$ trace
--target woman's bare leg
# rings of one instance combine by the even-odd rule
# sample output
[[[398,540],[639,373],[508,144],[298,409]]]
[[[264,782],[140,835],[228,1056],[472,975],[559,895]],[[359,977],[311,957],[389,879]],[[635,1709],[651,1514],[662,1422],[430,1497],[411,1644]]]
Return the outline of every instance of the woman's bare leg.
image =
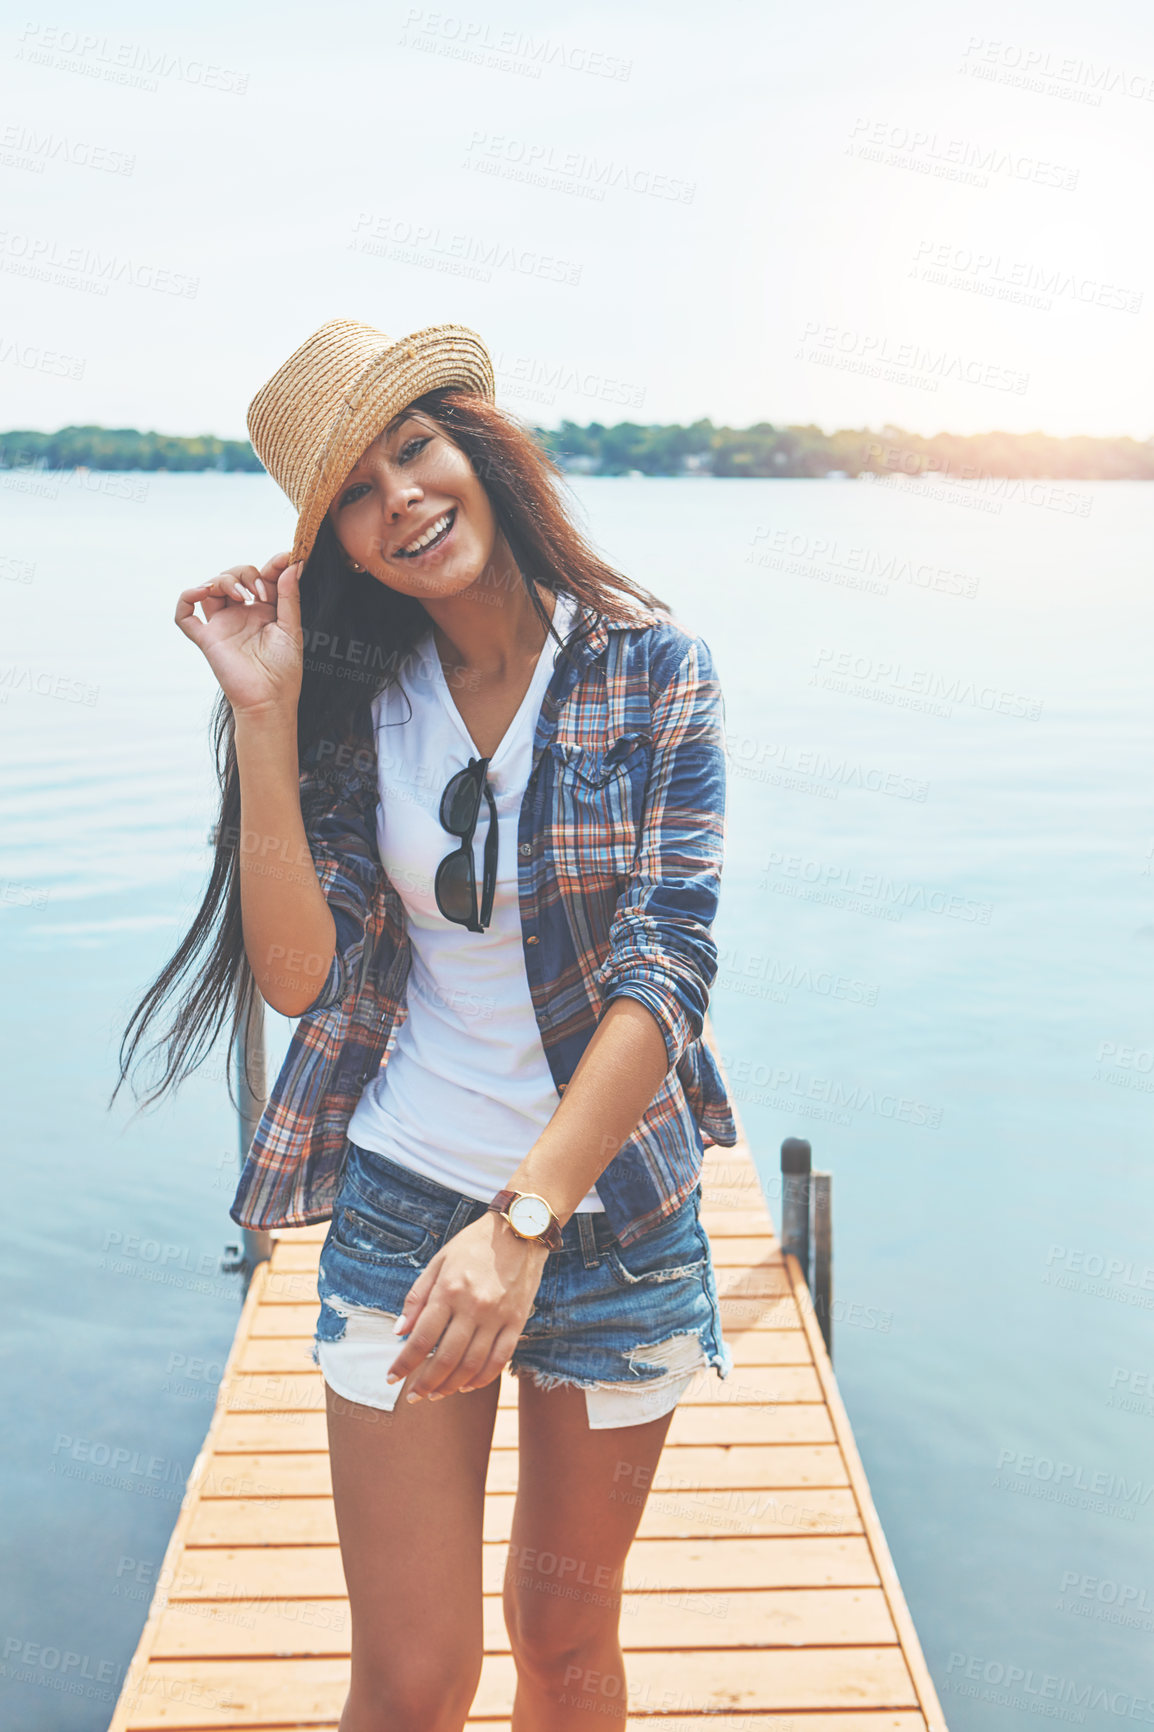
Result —
[[[347,1401],[325,1386],[335,1512],[351,1609],[351,1685],[339,1732],[460,1732],[476,1692],[482,1661],[482,1531],[485,1483],[501,1379],[478,1390],[409,1404],[402,1393],[393,1413]]]
[[[542,1391],[527,1376],[519,1379],[519,1479],[504,1592],[505,1619],[519,1676],[511,1732],[584,1732],[626,1725],[627,1693],[618,1629],[625,1558],[633,1541],[673,1413],[641,1425],[589,1430],[584,1391],[568,1385]]]

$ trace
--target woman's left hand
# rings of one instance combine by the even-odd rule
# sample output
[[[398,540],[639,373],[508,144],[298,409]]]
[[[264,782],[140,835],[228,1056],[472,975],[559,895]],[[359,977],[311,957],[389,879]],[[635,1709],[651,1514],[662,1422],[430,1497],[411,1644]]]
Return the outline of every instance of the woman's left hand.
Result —
[[[454,1392],[481,1387],[500,1375],[512,1356],[532,1307],[549,1252],[544,1244],[520,1239],[498,1212],[491,1210],[452,1237],[436,1254],[409,1289],[397,1333],[409,1335],[387,1378],[393,1384],[419,1367],[405,1396],[409,1402],[426,1395],[434,1400]]]

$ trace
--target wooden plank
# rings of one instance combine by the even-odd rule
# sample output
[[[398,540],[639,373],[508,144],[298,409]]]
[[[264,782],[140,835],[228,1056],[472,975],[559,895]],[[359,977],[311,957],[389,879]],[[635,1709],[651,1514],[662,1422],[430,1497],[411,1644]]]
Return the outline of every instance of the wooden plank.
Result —
[[[814,1588],[802,1590],[747,1589],[734,1592],[623,1594],[621,1610],[622,1647],[629,1653],[652,1650],[828,1646],[837,1645],[882,1646],[897,1640],[885,1595],[880,1588]],[[348,1601],[341,1599],[263,1599],[238,1595],[227,1599],[169,1603],[152,1650],[156,1659],[348,1655],[351,1629]],[[509,1644],[501,1597],[492,1593],[483,1598],[484,1646],[487,1652],[508,1653]]]
[[[746,1268],[726,1268],[720,1265],[715,1267],[715,1277],[718,1294],[721,1300],[738,1297],[751,1298],[787,1297],[789,1293],[788,1280],[782,1267],[772,1264]]]
[[[642,1651],[630,1655],[629,1706],[638,1716],[681,1714],[708,1715],[715,1709],[796,1711],[852,1707],[905,1708],[918,1706],[899,1647],[728,1650],[722,1667],[715,1652],[692,1649],[673,1653]],[[127,1703],[127,1726],[137,1732],[152,1728],[228,1728],[282,1725],[310,1726],[339,1714],[348,1686],[348,1661],[334,1657],[297,1658],[288,1667],[282,1658],[178,1661],[156,1660]],[[485,1655],[472,1715],[482,1718],[506,1712],[516,1680],[511,1655]],[[590,1705],[612,1704],[612,1692],[595,1692]]]
[[[803,1445],[729,1446],[716,1445],[665,1450],[653,1478],[653,1490],[827,1486],[848,1486],[848,1478],[840,1451],[835,1445]],[[261,1484],[266,1495],[282,1497],[331,1496],[331,1478],[328,1452],[320,1450],[311,1452],[216,1454],[221,1470],[241,1483]],[[517,1482],[517,1455],[514,1449],[493,1449],[490,1454],[487,1488],[490,1492],[513,1492]]]
[[[776,1329],[790,1326],[790,1319],[796,1317],[796,1308],[790,1295],[783,1295],[777,1298],[751,1298],[738,1295],[719,1295],[723,1327],[732,1344],[736,1337],[745,1330],[760,1329]]]
[[[220,1435],[220,1448],[227,1452],[260,1453],[278,1450],[303,1451],[327,1448],[327,1424],[321,1410],[288,1412],[271,1410],[226,1412]],[[731,1444],[747,1446],[782,1443],[833,1443],[834,1434],[828,1411],[822,1403],[798,1403],[767,1408],[731,1405],[725,1408],[724,1436]],[[686,1443],[696,1446],[717,1444],[719,1434],[718,1407],[678,1405],[669,1431],[666,1452]],[[496,1448],[517,1448],[517,1410],[506,1406],[498,1411],[493,1443]]]
[[[698,1534],[751,1535],[812,1532],[841,1535],[863,1531],[853,1492],[848,1488],[809,1487],[799,1488],[725,1488],[648,1493],[638,1533],[649,1538],[687,1538]],[[337,1530],[331,1497],[280,1497],[258,1480],[252,1497],[237,1495],[199,1499],[186,1535],[186,1546],[229,1547],[266,1544],[271,1530],[277,1544],[336,1544]],[[490,1492],[485,1499],[484,1539],[507,1540],[511,1532],[515,1493]],[[643,1493],[622,1492],[623,1500],[642,1501]]]
[[[802,1722],[793,1714],[755,1711],[739,1714],[711,1713],[707,1721],[693,1714],[676,1714],[657,1718],[640,1714],[631,1716],[622,1732],[925,1732],[925,1719],[917,1710],[851,1710],[808,1712]],[[511,1732],[511,1723],[507,1720],[470,1717],[466,1724],[484,1728],[484,1732]],[[316,1732],[339,1732],[335,1726],[318,1728]]]
[[[715,1244],[711,1241],[711,1255],[715,1269],[738,1267],[743,1269],[755,1267],[774,1267],[784,1272],[784,1261],[777,1242],[768,1238],[766,1234],[758,1232],[750,1235],[719,1236]]]
[[[735,1716],[725,1713],[713,1714],[704,1722],[700,1716],[672,1715],[657,1719],[643,1715],[632,1716],[622,1732],[777,1732],[925,1732],[925,1720],[917,1710],[850,1710],[807,1713],[801,1726],[795,1715],[756,1711]],[[493,1732],[512,1732],[509,1719],[471,1716],[465,1724]],[[340,1732],[336,1721],[327,1720],[310,1727],[308,1732]],[[267,1728],[263,1732],[297,1732],[298,1722]]]
[[[685,1540],[636,1540],[626,1560],[624,1587],[629,1592],[722,1592],[756,1588],[877,1587],[879,1578],[868,1544],[862,1536],[807,1535],[800,1537],[734,1537]],[[249,1548],[202,1548],[185,1554],[168,1598],[173,1601],[230,1599],[236,1596],[271,1598],[341,1598],[347,1593],[338,1546],[266,1546]],[[504,1541],[482,1545],[483,1591],[500,1594],[509,1548]]]
[[[763,1203],[749,1207],[718,1207],[707,1190],[704,1197],[700,1218],[713,1246],[719,1251],[726,1238],[756,1236],[777,1246],[768,1211]]]
[[[154,1659],[279,1657],[283,1660],[322,1655],[349,1656],[351,1628],[348,1600],[341,1598],[268,1598],[237,1593],[216,1599],[170,1601],[152,1649]]]
[[[264,1304],[255,1320],[251,1334],[253,1339],[276,1338],[284,1337],[289,1338],[311,1339],[319,1308],[315,1293],[312,1300],[305,1304]]]
[[[700,1716],[674,1715],[657,1719],[644,1715],[632,1716],[621,1732],[925,1732],[925,1720],[917,1710],[850,1710],[807,1713],[801,1726],[795,1715],[756,1711],[735,1716],[725,1713],[713,1714],[704,1722]],[[485,1732],[512,1732],[509,1719],[470,1716],[466,1725],[483,1728]],[[328,1720],[311,1725],[308,1732],[339,1732],[338,1722]],[[266,1728],[262,1732],[297,1732],[298,1721]]]

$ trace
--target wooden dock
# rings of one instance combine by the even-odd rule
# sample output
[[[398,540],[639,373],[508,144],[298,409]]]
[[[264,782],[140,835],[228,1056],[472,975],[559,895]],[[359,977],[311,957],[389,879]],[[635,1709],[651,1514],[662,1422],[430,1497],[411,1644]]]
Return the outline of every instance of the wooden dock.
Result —
[[[706,1152],[702,1217],[713,1247],[725,1331],[736,1361],[729,1379],[703,1374],[676,1412],[626,1571],[621,1623],[630,1694],[629,1727],[678,1732],[946,1732],[946,1725],[884,1537],[797,1259],[783,1257],[745,1141]],[[110,1732],[158,1729],[336,1729],[348,1685],[349,1617],[331,1497],[322,1378],[308,1355],[317,1311],[316,1266],[325,1227],[279,1233],[271,1259],[254,1272],[202,1452],[194,1465],[137,1651],[111,1721]],[[469,1724],[508,1732],[515,1677],[502,1615],[501,1588],[517,1478],[515,1380],[505,1375],[487,1482],[484,1557],[485,1660]]]

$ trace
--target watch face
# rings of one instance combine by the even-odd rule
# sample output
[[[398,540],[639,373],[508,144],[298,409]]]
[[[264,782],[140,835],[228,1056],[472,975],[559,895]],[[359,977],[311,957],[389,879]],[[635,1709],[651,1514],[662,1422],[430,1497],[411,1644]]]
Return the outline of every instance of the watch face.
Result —
[[[534,1195],[524,1195],[513,1202],[508,1211],[509,1219],[518,1232],[530,1237],[538,1237],[547,1230],[550,1222],[550,1211],[544,1200]]]

